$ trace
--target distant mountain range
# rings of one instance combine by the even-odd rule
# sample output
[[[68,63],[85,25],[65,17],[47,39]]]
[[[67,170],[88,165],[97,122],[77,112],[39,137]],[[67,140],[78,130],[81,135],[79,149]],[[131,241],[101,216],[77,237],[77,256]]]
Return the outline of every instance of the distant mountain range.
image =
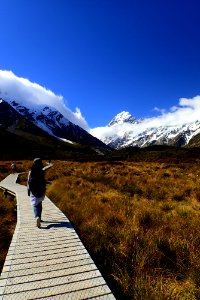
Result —
[[[166,126],[154,127],[143,130],[141,130],[138,134],[135,125],[142,127],[143,119],[136,120],[129,112],[123,111],[115,116],[108,125],[108,127],[112,127],[113,134],[107,135],[102,141],[106,144],[115,149],[119,149],[132,146],[137,147],[146,147],[156,145],[165,145],[179,147],[187,146],[192,147],[200,146],[200,120],[195,120],[191,123],[186,123],[186,121],[183,125],[175,126]]]
[[[32,152],[39,155],[42,148],[44,154],[46,150],[53,154],[54,148],[60,156],[65,150],[74,152],[87,152],[87,156],[94,153],[100,155],[105,154],[115,149],[122,149],[128,147],[136,147],[143,148],[156,145],[162,145],[178,147],[200,147],[200,120],[195,120],[191,123],[185,123],[179,126],[166,126],[154,127],[143,130],[143,119],[136,119],[128,112],[123,111],[115,116],[107,126],[111,128],[112,134],[107,135],[103,140],[98,139],[79,126],[72,123],[58,111],[55,108],[43,105],[34,104],[34,106],[26,106],[21,102],[14,100],[8,100],[0,99],[0,139],[2,140],[0,154],[4,148],[13,151],[9,147],[5,148],[9,143],[10,138],[15,137],[16,143],[26,145],[28,140],[30,145],[26,147]],[[139,133],[135,128],[140,128]],[[22,139],[19,141],[19,136]]]

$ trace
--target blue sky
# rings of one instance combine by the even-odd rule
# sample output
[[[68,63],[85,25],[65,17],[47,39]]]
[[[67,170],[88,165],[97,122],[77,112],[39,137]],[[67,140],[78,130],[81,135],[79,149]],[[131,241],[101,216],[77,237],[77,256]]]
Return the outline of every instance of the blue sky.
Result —
[[[156,116],[178,104],[180,98],[192,98],[200,94],[200,24],[199,20],[200,4],[199,0],[55,0],[0,0],[0,70],[10,70],[17,76],[26,78],[51,90],[57,95],[62,95],[67,106],[73,111],[78,107],[86,120],[90,128],[106,125],[116,114],[124,110],[129,112],[137,118]]]

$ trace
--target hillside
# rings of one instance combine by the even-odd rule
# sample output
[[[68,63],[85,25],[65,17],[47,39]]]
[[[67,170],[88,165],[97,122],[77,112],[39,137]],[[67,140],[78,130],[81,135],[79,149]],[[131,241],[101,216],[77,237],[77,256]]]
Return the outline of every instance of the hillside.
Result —
[[[0,129],[0,137],[1,145],[0,150],[1,160],[29,159],[39,156],[45,159],[87,159],[87,157],[91,157],[97,155],[95,151],[91,148],[87,146],[85,146],[70,144],[60,141],[55,138],[42,135],[38,135],[36,136],[29,133],[23,133],[23,136],[20,135],[20,129],[17,133],[10,132]]]
[[[40,156],[47,159],[49,158],[56,159],[87,159],[87,157],[92,158],[97,155],[97,150],[101,153],[107,149],[98,148],[98,143],[96,146],[92,146],[86,138],[84,141],[84,135],[79,137],[82,138],[81,143],[68,141],[60,139],[50,134],[35,124],[31,120],[31,116],[23,116],[5,101],[0,100],[0,136],[1,144],[0,153],[2,159],[31,159],[36,156]],[[76,131],[72,133],[78,137],[78,126],[74,126],[70,127]],[[100,145],[104,144],[99,141]],[[89,134],[85,135],[87,138]],[[68,130],[70,132],[69,127]]]
[[[188,147],[192,148],[193,147],[199,147],[200,149],[200,134],[198,134],[194,136],[190,141],[187,146]]]

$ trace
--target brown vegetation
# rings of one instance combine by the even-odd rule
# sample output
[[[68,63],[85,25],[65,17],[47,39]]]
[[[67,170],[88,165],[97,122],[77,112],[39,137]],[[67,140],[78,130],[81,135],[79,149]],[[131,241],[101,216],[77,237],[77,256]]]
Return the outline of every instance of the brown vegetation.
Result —
[[[72,222],[86,247],[119,299],[191,299],[200,299],[200,260],[199,255],[200,237],[199,228],[200,200],[199,161],[195,164],[183,163],[178,164],[122,162],[110,162],[85,163],[65,162],[56,162],[53,167],[48,173],[48,179],[51,183],[48,190],[49,197],[56,203]]]
[[[92,257],[118,299],[156,300],[165,299],[186,299],[191,300],[200,299],[200,259],[199,255],[200,237],[199,227],[200,205],[200,161],[196,158],[194,164],[179,158],[174,161],[167,155],[163,162],[135,161],[75,162],[54,161],[54,166],[45,174],[48,182],[48,196],[69,218]],[[31,162],[23,162],[23,170],[30,168]],[[20,180],[25,184],[26,174]]]
[[[7,197],[4,196],[3,191],[0,191],[0,217],[1,215],[0,222],[0,237],[1,235],[0,242],[0,272],[1,272],[7,253],[12,237],[15,228],[16,220],[16,203],[13,197],[7,195]],[[4,179],[10,172],[10,168],[11,162],[1,162],[0,165],[0,180]]]
[[[1,191],[0,194],[0,216],[1,214],[0,223],[0,237],[1,235],[0,242],[0,272],[2,270],[9,246],[14,232],[16,221],[16,204],[14,198],[10,196],[5,197]]]

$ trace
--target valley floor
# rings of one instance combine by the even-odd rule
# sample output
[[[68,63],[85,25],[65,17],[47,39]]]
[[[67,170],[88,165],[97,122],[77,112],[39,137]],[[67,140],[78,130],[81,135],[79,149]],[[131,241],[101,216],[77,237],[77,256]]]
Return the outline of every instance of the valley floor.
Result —
[[[124,160],[118,161],[86,162],[54,161],[54,166],[45,174],[48,184],[47,195],[65,213],[74,226],[80,237],[114,293],[118,299],[135,299],[139,300],[182,299],[194,300],[200,298],[200,260],[199,256],[200,236],[199,228],[200,222],[200,161],[197,157],[192,161],[179,158],[174,160],[166,157],[157,161],[128,161]],[[30,166],[30,161],[23,161],[20,169],[27,170]],[[26,174],[19,179],[26,185]]]

